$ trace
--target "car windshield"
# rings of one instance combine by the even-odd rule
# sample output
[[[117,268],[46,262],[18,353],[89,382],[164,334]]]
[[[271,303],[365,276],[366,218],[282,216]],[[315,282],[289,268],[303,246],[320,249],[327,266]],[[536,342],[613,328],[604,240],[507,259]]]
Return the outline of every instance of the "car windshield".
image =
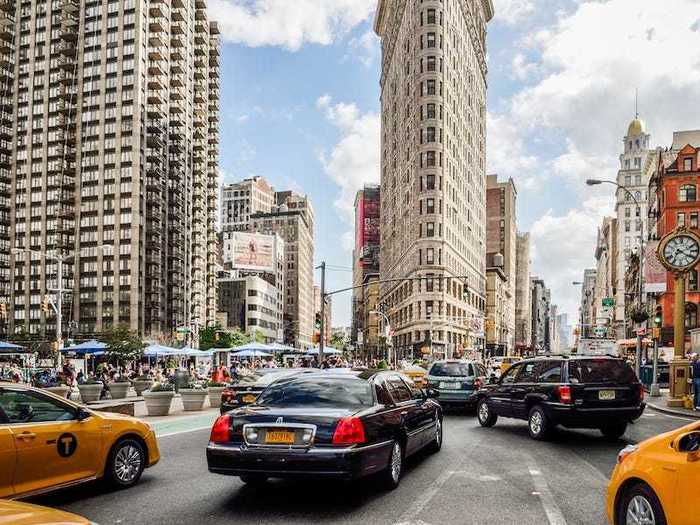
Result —
[[[339,376],[324,378],[315,377],[307,378],[298,377],[283,379],[271,385],[257,398],[257,404],[267,406],[305,406],[328,407],[351,406],[370,406],[374,403],[370,385],[367,381],[350,377]]]
[[[429,375],[434,376],[448,377],[452,376],[459,377],[471,376],[470,367],[468,363],[453,363],[447,362],[445,363],[435,363],[430,370]]]
[[[630,366],[625,361],[609,359],[587,360],[570,361],[569,366],[569,370],[570,382],[575,383],[633,383],[637,381],[636,375]]]

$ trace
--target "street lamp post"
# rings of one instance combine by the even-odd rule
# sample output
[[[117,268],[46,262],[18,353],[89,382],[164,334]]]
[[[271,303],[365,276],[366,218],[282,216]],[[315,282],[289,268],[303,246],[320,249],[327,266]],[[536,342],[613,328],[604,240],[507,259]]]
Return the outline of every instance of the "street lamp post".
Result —
[[[390,343],[390,332],[391,330],[390,325],[390,321],[387,315],[383,312],[379,310],[371,310],[367,313],[376,315],[382,317],[385,323],[385,336],[386,342],[389,361],[391,364],[392,360],[395,367],[396,367],[396,353],[391,351],[394,349]]]
[[[643,290],[643,268],[644,246],[644,232],[643,228],[644,222],[642,218],[642,209],[638,200],[631,191],[624,186],[614,181],[595,179],[587,179],[586,184],[590,186],[599,185],[604,183],[613,185],[625,192],[635,204],[640,225],[639,261],[638,270],[638,305],[641,313]],[[638,332],[637,336],[636,355],[636,366],[637,376],[641,378],[642,335]]]
[[[584,305],[582,301],[580,308],[580,324],[579,339],[584,339]],[[573,281],[572,284],[574,286],[582,286],[582,299],[583,297],[583,290],[584,282],[577,281]]]

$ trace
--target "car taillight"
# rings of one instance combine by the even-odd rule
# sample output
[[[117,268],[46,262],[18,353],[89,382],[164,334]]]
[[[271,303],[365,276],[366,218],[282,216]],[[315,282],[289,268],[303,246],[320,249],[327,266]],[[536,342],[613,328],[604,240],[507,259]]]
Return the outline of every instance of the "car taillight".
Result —
[[[638,393],[639,401],[644,401],[645,395],[644,387],[641,383],[640,385],[638,385],[639,390]]]
[[[230,432],[231,416],[227,415],[221,415],[215,422],[212,428],[210,436],[210,441],[216,443],[225,443],[230,441]]]
[[[571,386],[567,385],[563,385],[559,387],[559,398],[561,403],[569,404],[572,403],[572,395]]]
[[[338,423],[333,436],[332,443],[335,445],[346,445],[364,443],[366,439],[364,426],[361,420],[356,417],[346,417],[341,419]]]

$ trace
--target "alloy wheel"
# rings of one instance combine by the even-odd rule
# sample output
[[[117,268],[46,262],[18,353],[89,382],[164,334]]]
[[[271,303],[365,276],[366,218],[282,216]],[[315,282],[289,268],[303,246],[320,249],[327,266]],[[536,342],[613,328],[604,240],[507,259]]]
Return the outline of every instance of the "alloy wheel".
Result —
[[[128,484],[134,481],[139,474],[142,463],[142,453],[138,448],[130,444],[120,448],[117,452],[114,462],[114,472],[117,478],[121,483]]]
[[[531,432],[535,435],[539,435],[542,429],[543,420],[542,415],[539,411],[536,411],[531,415],[529,424]]]
[[[484,422],[488,420],[489,416],[489,410],[488,405],[484,400],[479,406],[479,418],[481,422]]]
[[[436,421],[436,428],[435,443],[438,448],[441,446],[442,438],[442,428],[440,419],[438,418]]]
[[[627,525],[656,525],[656,521],[653,509],[649,501],[643,495],[636,495],[630,502],[627,509],[626,520]]]
[[[398,483],[400,477],[402,465],[402,453],[400,445],[395,442],[392,450],[391,463],[391,476],[394,483]]]

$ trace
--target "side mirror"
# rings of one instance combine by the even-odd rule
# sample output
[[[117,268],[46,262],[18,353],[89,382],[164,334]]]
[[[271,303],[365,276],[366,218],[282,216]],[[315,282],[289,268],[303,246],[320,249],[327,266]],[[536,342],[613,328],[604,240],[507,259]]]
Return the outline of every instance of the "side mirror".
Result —
[[[679,436],[673,441],[672,446],[674,450],[680,453],[686,453],[691,456],[688,460],[695,461],[700,461],[700,431],[693,431]]]
[[[78,409],[77,418],[78,421],[81,422],[91,417],[91,413],[86,409],[82,407]]]

